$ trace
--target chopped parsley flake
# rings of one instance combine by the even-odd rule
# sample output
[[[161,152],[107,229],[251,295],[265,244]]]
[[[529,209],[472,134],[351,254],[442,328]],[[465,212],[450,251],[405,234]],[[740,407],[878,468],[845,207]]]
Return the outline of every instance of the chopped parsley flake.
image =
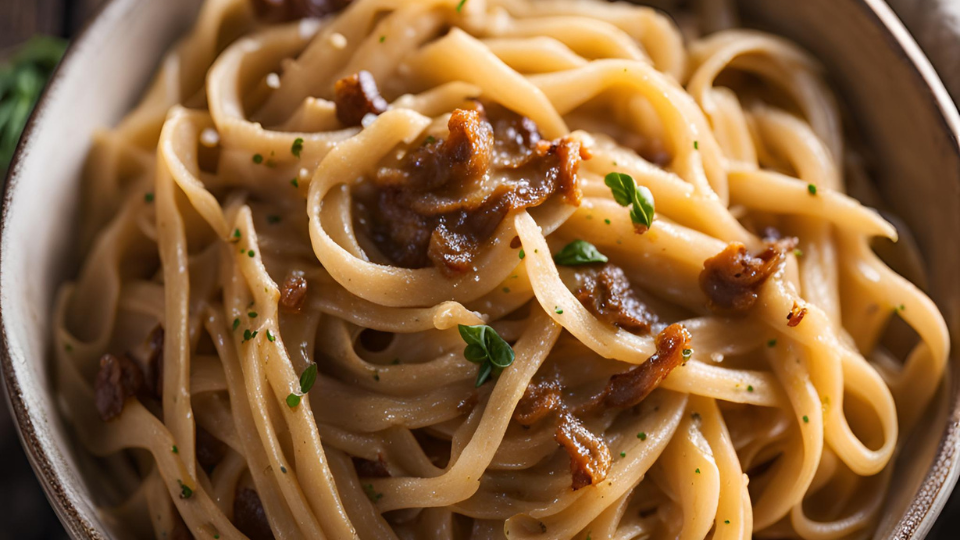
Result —
[[[300,404],[301,400],[301,396],[294,393],[290,393],[286,398],[286,404],[291,408],[295,408]]]
[[[642,441],[645,441],[647,437],[646,433],[644,432],[639,432],[636,437]]]
[[[301,153],[303,146],[304,140],[298,137],[294,141],[291,147],[291,152],[295,157],[300,158]]]
[[[250,250],[246,253],[249,255],[247,256],[251,258],[255,257],[255,252],[254,250]]]
[[[274,342],[276,338],[275,337],[271,332],[269,329],[265,331],[267,332],[266,333],[268,341],[273,342]]]
[[[240,319],[239,318],[235,318],[232,325],[233,329],[234,330],[235,330],[239,327],[240,323]]]
[[[456,8],[457,13],[461,13],[462,11],[462,9],[467,1],[468,0],[460,0]]]
[[[730,520],[725,520],[724,523],[726,524],[730,524]]]
[[[253,311],[252,311],[247,314],[249,318],[256,318],[258,315],[258,313]]]
[[[625,451],[621,451],[620,454],[621,458],[624,458],[626,456],[626,452]]]
[[[366,494],[370,501],[374,503],[380,500],[384,494],[376,492],[372,484],[365,484],[363,487]]]
[[[699,468],[696,468],[695,473],[697,474],[701,474],[701,473]]]
[[[258,153],[253,155],[252,159],[253,163],[258,164],[264,163],[263,162],[264,157],[260,154]]]
[[[510,289],[507,287],[503,287],[502,290],[503,293],[510,293]]]
[[[519,259],[522,260],[525,258],[525,252],[522,247],[519,252]]]
[[[694,149],[697,150],[699,149],[699,145],[697,140],[694,140],[693,145]]]
[[[384,43],[386,38],[386,36],[385,35],[381,35],[379,39],[380,44],[381,43]]]
[[[807,415],[803,415],[803,417],[802,418],[804,423],[809,423],[809,419]]]
[[[290,182],[291,185],[296,188],[299,186],[298,180],[295,176]]]
[[[180,496],[181,499],[189,499],[193,494],[193,490],[187,485],[183,484],[181,480],[178,480],[178,483],[180,486],[181,491]]]
[[[282,473],[286,474],[287,472],[287,470],[285,466],[281,465],[281,467],[280,468]]]
[[[179,452],[177,445],[173,445],[172,448],[172,453],[176,454],[180,453]]]
[[[771,339],[767,341],[767,346],[771,348],[776,346],[777,344],[777,340],[775,339]]]
[[[813,184],[808,184],[807,189],[810,195],[816,195],[817,193],[817,186]]]
[[[153,193],[149,192],[145,194],[144,199],[146,203],[151,203],[153,202],[155,197]]]
[[[555,313],[558,314],[563,314],[563,309],[562,309],[557,306],[555,306]]]
[[[799,258],[803,256],[803,252],[801,249],[797,248],[793,250],[793,253],[795,257]]]
[[[747,389],[749,393],[754,391],[754,387],[752,385],[748,385]]]

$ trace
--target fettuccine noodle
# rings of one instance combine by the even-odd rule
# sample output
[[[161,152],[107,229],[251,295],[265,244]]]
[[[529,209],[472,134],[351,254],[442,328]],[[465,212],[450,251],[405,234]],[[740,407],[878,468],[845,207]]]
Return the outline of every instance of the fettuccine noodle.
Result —
[[[331,12],[320,18],[300,18],[293,0],[260,12],[246,0],[207,0],[192,31],[167,55],[147,95],[120,125],[97,135],[85,170],[80,275],[60,289],[54,326],[62,407],[84,446],[117,478],[97,504],[142,536],[208,538],[579,538],[801,538],[819,540],[867,537],[876,525],[900,444],[918,423],[943,378],[950,345],[944,320],[932,300],[875,256],[871,241],[908,235],[845,193],[844,179],[860,161],[841,130],[839,111],[814,59],[782,38],[732,27],[736,13],[707,11],[706,35],[691,17],[674,20],[651,8],[592,0],[367,0],[315,2]],[[611,190],[611,177],[656,207],[648,222]],[[481,353],[466,347],[479,328],[497,338]],[[763,274],[747,287],[741,273],[716,269],[723,261]],[[469,160],[482,156],[488,140],[498,169]],[[566,260],[567,248],[586,250],[587,263]],[[341,95],[343,81],[377,85]],[[346,97],[360,99],[360,113],[349,121]],[[408,191],[443,177],[447,188]],[[916,260],[910,241],[896,253]],[[472,185],[463,171],[482,170]]]

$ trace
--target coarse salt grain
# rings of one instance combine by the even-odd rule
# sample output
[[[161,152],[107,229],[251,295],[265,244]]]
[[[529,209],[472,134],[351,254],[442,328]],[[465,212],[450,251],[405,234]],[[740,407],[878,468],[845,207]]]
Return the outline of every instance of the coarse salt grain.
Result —
[[[340,33],[336,32],[330,35],[329,40],[330,44],[336,49],[344,49],[348,43],[346,37]]]
[[[200,141],[204,146],[209,147],[216,147],[219,143],[219,134],[215,129],[211,128],[205,128],[201,133],[200,137]]]
[[[269,73],[266,78],[266,84],[269,88],[276,89],[280,88],[280,76],[276,73]]]

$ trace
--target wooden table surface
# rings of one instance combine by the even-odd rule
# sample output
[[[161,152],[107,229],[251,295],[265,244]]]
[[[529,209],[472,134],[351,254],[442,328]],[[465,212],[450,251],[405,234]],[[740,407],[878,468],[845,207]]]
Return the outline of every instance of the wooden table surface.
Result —
[[[0,540],[15,538],[21,540],[62,539],[67,538],[46,501],[20,447],[5,405],[0,407],[0,515]],[[0,0],[0,50],[21,42],[38,33],[68,38],[75,35],[106,0]],[[960,538],[960,495],[955,494],[940,520],[928,539]],[[893,4],[907,24],[923,31],[923,22],[910,20],[920,16],[915,12],[929,13],[931,2],[955,2],[954,6],[960,12],[960,0],[893,0]],[[948,72],[946,80],[951,85],[955,99],[960,93],[960,71],[953,71],[958,57],[953,57],[954,63],[948,66],[937,56],[935,47],[933,57],[937,67]]]
[[[47,34],[67,38],[73,35],[105,0],[0,0],[0,49],[19,43],[37,33]]]

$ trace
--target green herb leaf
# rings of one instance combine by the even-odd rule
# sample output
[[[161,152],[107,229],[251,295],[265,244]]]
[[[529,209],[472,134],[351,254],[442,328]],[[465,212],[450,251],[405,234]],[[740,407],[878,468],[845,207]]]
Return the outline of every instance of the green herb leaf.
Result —
[[[636,225],[641,225],[646,228],[651,227],[655,214],[655,203],[652,193],[644,186],[637,186],[633,178],[629,174],[612,172],[605,176],[605,184],[610,188],[616,202],[622,206],[631,206],[630,215],[632,222]]]
[[[258,153],[253,155],[252,159],[253,163],[257,164],[261,164],[262,163],[264,158],[261,154]]]
[[[3,175],[12,157],[29,116],[49,77],[65,50],[66,42],[52,37],[34,37],[24,45],[6,62],[0,64],[0,176]]]
[[[604,263],[608,262],[608,258],[598,251],[596,247],[592,244],[583,240],[578,239],[568,244],[558,253],[554,257],[555,263],[559,265],[572,266],[596,263]]]
[[[299,186],[298,180],[295,176],[290,182],[292,186],[296,188]]]
[[[152,203],[154,200],[154,194],[151,192],[149,192],[145,194],[144,199],[146,203]]]
[[[519,259],[522,260],[525,258],[525,252],[523,248],[521,248],[519,252]]]
[[[296,138],[291,147],[291,153],[299,159],[301,154],[303,147],[304,140],[300,137]]]
[[[253,311],[249,312],[248,313],[248,317],[251,318],[256,318],[258,315],[258,313]]]
[[[276,338],[275,337],[271,332],[269,329],[265,331],[267,332],[266,333],[268,341],[273,342],[274,342]]]
[[[456,8],[457,13],[461,13],[462,9],[467,1],[468,0],[460,0]]]
[[[235,318],[232,325],[232,329],[235,330],[239,327],[240,323],[240,319],[239,318]]]
[[[809,194],[812,195],[816,195],[817,193],[817,186],[813,184],[808,184],[807,189]]]
[[[478,388],[484,384],[489,378],[491,374],[492,370],[492,365],[488,362],[484,362],[480,367],[478,373],[475,385]]]
[[[803,415],[803,417],[802,418],[804,423],[809,423],[809,417],[807,415]]]
[[[301,392],[304,394],[308,393],[314,384],[317,378],[318,367],[316,363],[313,363],[304,370],[300,377],[300,384]]]
[[[172,453],[176,454],[180,453],[179,452],[177,445],[173,445],[172,448]]]
[[[767,346],[771,348],[776,346],[777,344],[777,340],[775,339],[771,339],[767,341]]]
[[[497,375],[500,370],[511,365],[515,359],[515,351],[498,335],[494,329],[486,325],[477,325],[473,326],[459,325],[458,329],[462,338],[467,345],[464,350],[464,356],[467,360],[480,365],[477,381],[478,387],[484,383],[492,373]]]
[[[645,432],[641,432],[637,434],[637,438],[641,440],[641,441],[645,441],[647,437],[646,433]]]
[[[293,393],[290,393],[286,398],[286,403],[290,408],[294,408],[298,406],[301,400],[301,396]]]

